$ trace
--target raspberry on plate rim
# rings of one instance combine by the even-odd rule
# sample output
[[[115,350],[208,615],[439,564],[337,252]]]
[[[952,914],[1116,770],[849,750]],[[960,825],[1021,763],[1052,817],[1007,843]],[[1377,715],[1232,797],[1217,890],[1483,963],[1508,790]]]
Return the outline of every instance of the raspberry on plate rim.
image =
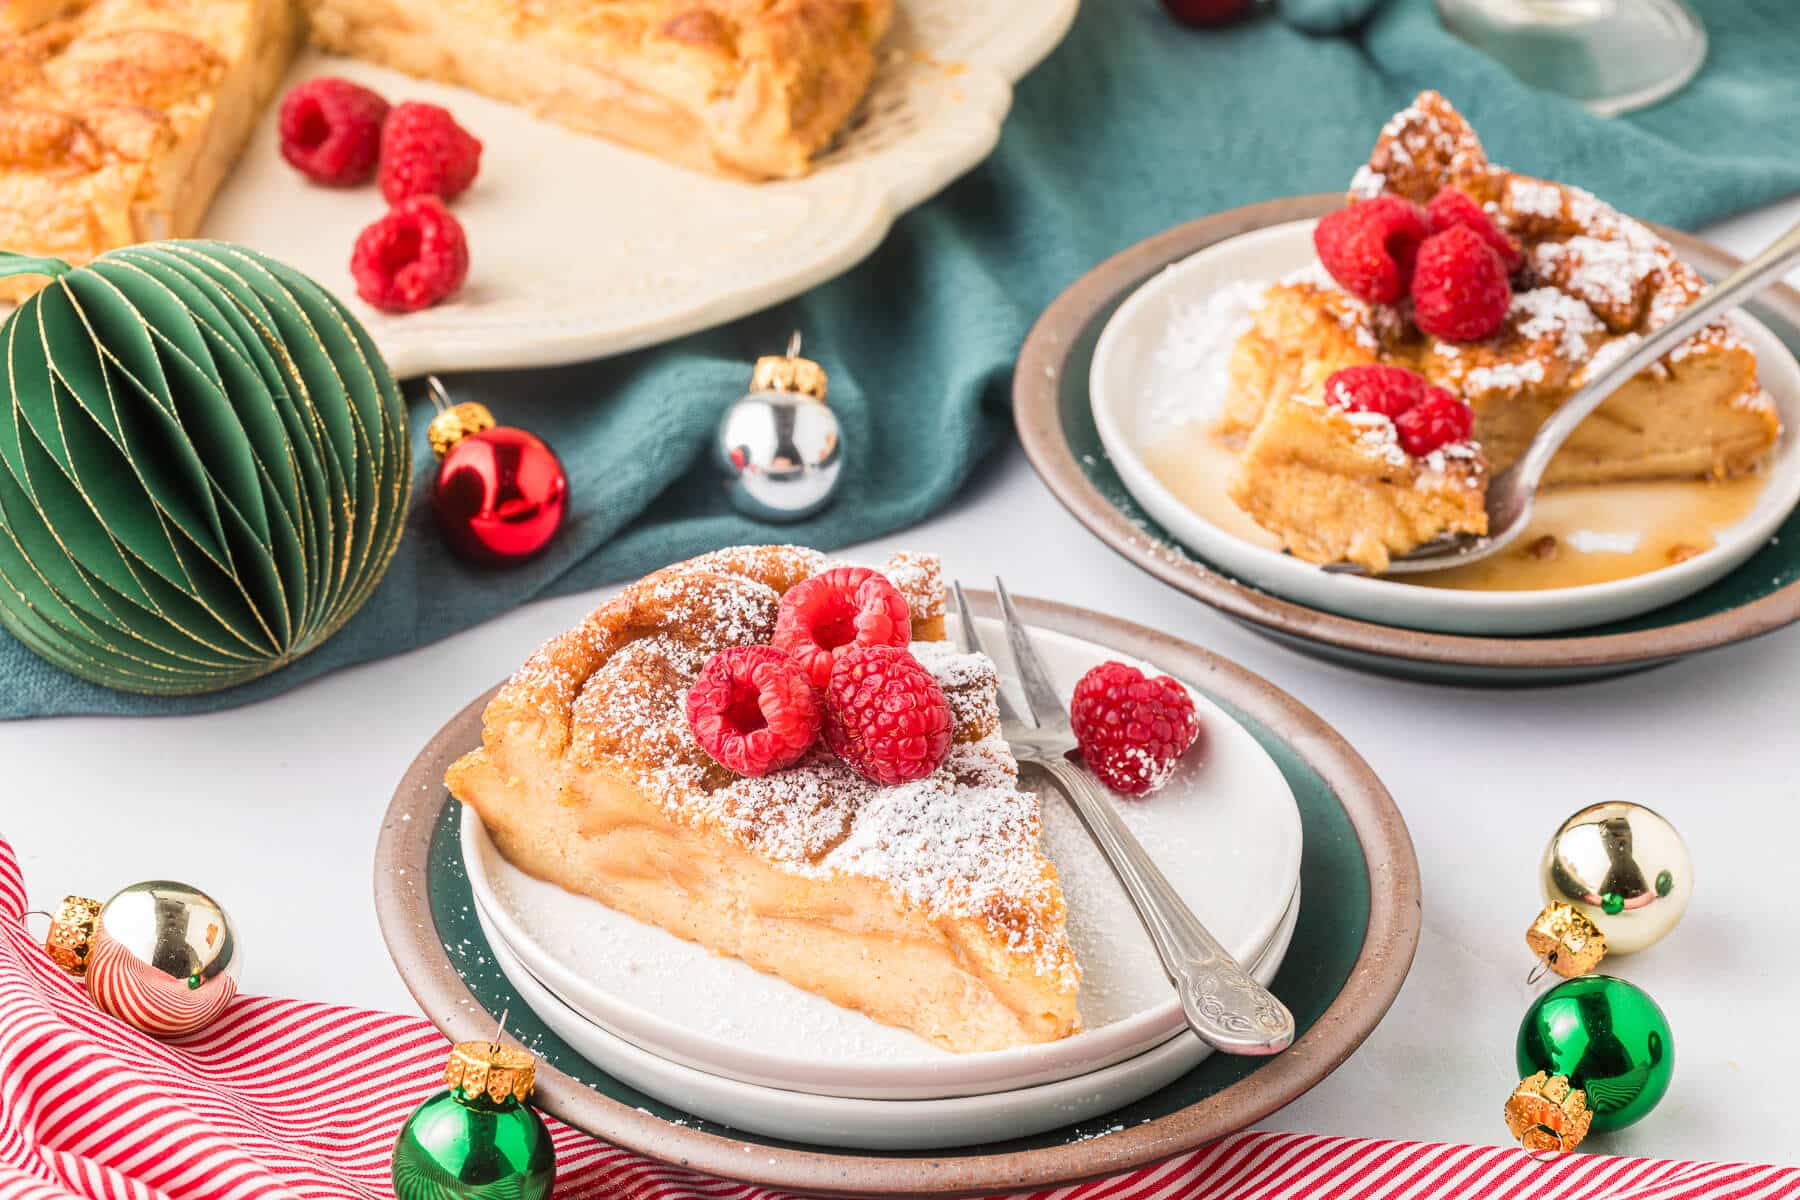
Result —
[[[1196,706],[1183,684],[1169,676],[1145,676],[1136,666],[1110,660],[1087,671],[1076,685],[1069,706],[1071,724],[1086,765],[1105,786],[1124,795],[1141,796],[1162,788],[1172,776],[1183,755],[1197,742],[1201,731]]]
[[[903,595],[883,574],[867,567],[838,567],[802,581],[782,596],[771,645],[791,655],[807,671],[816,688],[828,687],[835,662],[852,647],[879,645],[905,647],[911,640],[910,609]]]
[[[690,729],[705,752],[724,767],[742,776],[761,776],[799,762],[818,740],[824,717],[806,672],[786,654],[769,646],[741,646],[719,651],[708,660],[685,697],[684,713]]]

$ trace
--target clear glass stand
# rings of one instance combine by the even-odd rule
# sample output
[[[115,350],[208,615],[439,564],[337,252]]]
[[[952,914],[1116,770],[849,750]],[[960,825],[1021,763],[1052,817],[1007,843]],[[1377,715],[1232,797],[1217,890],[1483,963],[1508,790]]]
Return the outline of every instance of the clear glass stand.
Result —
[[[1704,28],[1682,0],[1436,0],[1444,25],[1454,34],[1505,64],[1527,84],[1574,98],[1601,115],[1613,115],[1648,106],[1682,87],[1702,65],[1708,45]]]

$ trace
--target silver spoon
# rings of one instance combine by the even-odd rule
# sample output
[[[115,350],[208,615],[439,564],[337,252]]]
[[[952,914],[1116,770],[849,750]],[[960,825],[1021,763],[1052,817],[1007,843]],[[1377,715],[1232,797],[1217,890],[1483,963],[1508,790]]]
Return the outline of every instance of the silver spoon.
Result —
[[[1490,532],[1485,536],[1458,534],[1440,536],[1393,560],[1383,574],[1395,575],[1442,570],[1472,563],[1494,555],[1516,541],[1528,525],[1536,495],[1552,459],[1574,430],[1615,391],[1719,314],[1736,306],[1776,280],[1800,255],[1800,224],[1796,224],[1766,249],[1709,290],[1669,322],[1647,336],[1563,404],[1542,426],[1517,462],[1490,481],[1485,504]],[[1331,563],[1322,568],[1330,573],[1369,574],[1362,566],[1351,563]]]

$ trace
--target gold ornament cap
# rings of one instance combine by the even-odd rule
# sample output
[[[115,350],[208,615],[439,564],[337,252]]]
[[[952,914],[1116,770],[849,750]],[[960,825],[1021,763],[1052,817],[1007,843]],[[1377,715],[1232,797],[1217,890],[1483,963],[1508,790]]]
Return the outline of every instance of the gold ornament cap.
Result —
[[[1526,943],[1544,966],[1566,978],[1581,976],[1593,971],[1607,954],[1606,935],[1580,910],[1565,902],[1550,902],[1538,915],[1526,933]]]
[[[786,355],[759,357],[755,363],[751,386],[752,392],[775,391],[805,396],[823,403],[826,399],[828,387],[827,373],[818,362],[798,356],[801,346],[801,336],[797,331],[791,338]]]
[[[466,1041],[454,1045],[442,1077],[447,1087],[470,1096],[484,1095],[497,1104],[510,1096],[522,1102],[529,1099],[535,1083],[535,1058],[524,1050],[490,1041]]]
[[[428,427],[428,438],[435,457],[441,459],[458,443],[467,437],[496,427],[497,423],[489,408],[477,402],[451,403],[446,389],[436,376],[427,376],[427,389],[436,412]]]
[[[1565,1075],[1550,1076],[1540,1071],[1520,1081],[1505,1107],[1505,1120],[1512,1135],[1525,1149],[1534,1153],[1562,1153],[1574,1150],[1587,1137],[1593,1116],[1587,1105],[1585,1092],[1571,1087]]]
[[[77,976],[84,975],[87,969],[89,955],[102,904],[92,899],[71,895],[63,899],[52,916],[45,943],[45,950],[54,963],[66,971]]]

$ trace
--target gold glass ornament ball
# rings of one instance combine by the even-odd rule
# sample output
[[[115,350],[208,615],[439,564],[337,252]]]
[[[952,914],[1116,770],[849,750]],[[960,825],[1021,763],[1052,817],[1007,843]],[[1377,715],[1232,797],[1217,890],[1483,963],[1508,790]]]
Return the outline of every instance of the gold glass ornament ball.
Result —
[[[215,1021],[235,998],[242,954],[232,923],[222,907],[203,891],[175,881],[157,880],[137,883],[115,894],[99,911],[87,960],[86,977],[90,996],[99,1008],[153,1036],[170,1037],[192,1033]]]
[[[1573,905],[1602,931],[1606,948],[1612,954],[1631,954],[1657,942],[1679,923],[1693,892],[1693,869],[1687,845],[1669,821],[1647,807],[1625,800],[1592,805],[1568,817],[1548,843],[1541,865],[1541,883],[1546,900]]]

